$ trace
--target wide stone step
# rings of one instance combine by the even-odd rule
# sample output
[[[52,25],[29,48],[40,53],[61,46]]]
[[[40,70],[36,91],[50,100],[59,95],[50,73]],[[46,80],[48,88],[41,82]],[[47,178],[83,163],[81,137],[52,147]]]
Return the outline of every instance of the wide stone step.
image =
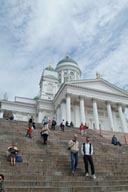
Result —
[[[106,192],[117,191],[117,190],[119,191],[128,190],[128,185],[117,185],[115,186],[86,186],[80,187],[82,186],[74,187],[49,187],[51,186],[47,187],[40,187],[38,186],[34,187],[34,186],[29,188],[24,186],[25,187],[8,187],[9,192],[36,192],[34,191],[39,192],[86,192],[84,191],[91,192]]]
[[[47,187],[45,186],[58,187],[70,187],[74,186],[72,187],[83,186],[98,186],[96,185],[101,186],[108,186],[112,185],[112,186],[120,184],[121,185],[126,185],[128,184],[128,180],[117,180],[105,181],[97,180],[99,179],[94,180],[91,178],[85,178],[85,181],[51,181],[51,182],[49,181],[45,182],[47,181],[36,180],[38,181],[34,180],[30,180],[26,181],[27,180],[13,181],[5,181],[5,185],[9,187],[16,186],[27,186],[28,188],[34,186],[34,187],[37,186],[43,186]]]
[[[66,161],[56,159],[52,160],[52,158],[48,159],[48,160],[42,157],[38,158],[26,157],[26,160],[23,156],[23,162],[21,163],[17,163],[15,168],[20,169],[25,169],[33,167],[37,167],[37,163],[38,164],[38,168],[52,168],[50,167],[57,168],[62,168],[69,169],[71,165],[70,160],[64,160]],[[95,167],[96,171],[100,171],[104,170],[109,171],[113,171],[114,173],[119,172],[125,173],[128,172],[127,165],[128,164],[124,164],[123,166],[124,168],[122,171],[122,164],[116,165],[110,164],[104,165],[106,166],[99,164],[101,163],[95,163]],[[2,158],[0,162],[0,168],[6,168],[8,165],[8,169],[12,169],[9,162],[6,161],[6,158]],[[79,160],[78,168],[80,168],[84,170],[84,164],[82,159],[80,162]]]
[[[64,181],[66,182],[71,181],[83,181],[83,182],[89,178],[85,177],[84,172],[83,175],[79,176],[80,175],[75,175],[75,177],[73,177],[72,178],[71,173],[68,175],[60,175],[59,172],[55,175],[53,176],[49,175],[48,177],[48,175],[38,174],[39,173],[31,174],[27,174],[23,173],[22,175],[17,173],[18,174],[16,174],[12,172],[10,173],[11,172],[7,172],[3,175],[5,175],[5,180],[10,180],[15,181],[26,180],[45,181],[50,181],[48,182],[55,181],[59,182]],[[97,177],[96,182],[97,180],[100,181],[109,181],[111,182],[113,180],[128,180],[128,174],[120,176],[121,175],[114,175],[110,174],[108,175],[104,175],[104,176],[99,174],[99,175],[96,174]]]

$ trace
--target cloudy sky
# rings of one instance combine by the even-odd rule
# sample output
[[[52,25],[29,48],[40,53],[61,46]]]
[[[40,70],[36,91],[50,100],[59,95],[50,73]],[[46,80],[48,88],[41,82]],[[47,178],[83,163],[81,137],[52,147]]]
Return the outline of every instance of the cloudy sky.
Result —
[[[97,71],[102,74],[103,78],[122,88],[128,89],[128,0],[96,0],[98,1],[90,0],[0,0],[0,99],[3,99],[5,92],[7,92],[9,100],[14,100],[14,96],[21,96],[33,98],[38,95],[39,89],[39,83],[43,69],[50,64],[55,67],[58,62],[65,57],[67,53],[78,63],[80,68],[83,72],[82,78],[87,79],[94,79]]]

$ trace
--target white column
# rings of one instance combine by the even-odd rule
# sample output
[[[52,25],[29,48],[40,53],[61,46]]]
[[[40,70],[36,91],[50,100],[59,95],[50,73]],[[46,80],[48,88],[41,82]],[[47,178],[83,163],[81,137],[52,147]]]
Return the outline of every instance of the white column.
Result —
[[[57,117],[56,121],[57,119],[57,124],[59,125],[61,121],[60,106],[60,104],[57,108]]]
[[[98,113],[97,104],[95,100],[93,98],[93,112],[95,124],[97,131],[99,128],[99,120]]]
[[[65,82],[64,81],[64,73],[65,72],[61,71],[61,83]]]
[[[77,80],[77,75],[75,70],[75,80]]]
[[[3,112],[0,112],[0,118],[3,118]],[[14,119],[15,119],[15,118],[14,117]],[[27,120],[28,122],[28,119]]]
[[[75,105],[74,110],[74,125],[75,127],[79,127],[80,125],[80,116],[78,116],[79,112],[80,109],[78,105]]]
[[[82,97],[80,97],[80,115],[81,123],[85,123],[85,113],[84,102],[84,98]]]
[[[64,107],[64,103],[62,102],[60,106],[60,115],[61,113],[60,117],[61,115],[61,122],[64,118],[64,109],[63,111]]]
[[[118,126],[117,123],[118,125],[117,120],[116,114],[117,115],[115,111],[112,112],[113,117],[114,127],[114,131],[117,131]]]
[[[114,127],[113,116],[112,115],[112,111],[110,103],[107,102],[107,109],[109,121],[110,125],[110,129],[114,131],[115,131]]]
[[[122,123],[124,133],[125,132],[127,132],[127,127],[126,120],[123,113],[122,108],[122,106],[120,105],[118,105],[118,109],[120,118]]]
[[[128,118],[128,107],[126,106],[124,110],[124,114],[126,121]]]
[[[40,123],[42,123],[43,117],[43,112],[42,111],[38,111],[38,118],[37,122]]]
[[[63,119],[66,120],[66,106],[65,101],[62,101],[61,104],[60,108],[61,120],[62,122]]]
[[[67,111],[66,116],[66,122],[67,120],[69,124],[71,121],[71,100],[70,95],[66,95],[66,113]]]

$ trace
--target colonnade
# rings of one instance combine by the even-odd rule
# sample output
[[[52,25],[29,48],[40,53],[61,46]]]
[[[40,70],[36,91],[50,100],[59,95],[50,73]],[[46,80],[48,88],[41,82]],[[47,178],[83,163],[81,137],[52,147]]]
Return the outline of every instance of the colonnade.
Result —
[[[69,122],[73,121],[72,120],[71,117],[71,97],[68,93],[66,96],[66,103],[65,105],[63,101],[60,105],[61,106],[57,108],[57,119],[60,120],[64,119]],[[86,122],[85,108],[85,104],[84,97],[79,96],[79,109],[80,113],[76,115],[75,113],[75,119],[79,114],[80,122]],[[99,125],[99,119],[98,108],[96,99],[90,99],[92,102],[93,115],[93,119],[95,124],[95,128],[98,130],[100,128]],[[106,105],[107,112],[109,124],[110,129],[114,131],[116,130],[114,126],[113,114],[112,109],[112,103],[103,101],[107,104]],[[117,104],[118,111],[120,120],[121,120],[122,127],[124,132],[127,132],[127,125],[126,121],[121,104]],[[64,105],[66,106],[64,110]]]

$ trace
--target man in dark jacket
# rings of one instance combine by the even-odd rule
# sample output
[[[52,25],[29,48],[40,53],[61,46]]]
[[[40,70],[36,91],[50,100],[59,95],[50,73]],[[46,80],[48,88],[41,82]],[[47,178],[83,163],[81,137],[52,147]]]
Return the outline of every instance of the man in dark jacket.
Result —
[[[89,174],[89,170],[88,165],[89,163],[91,167],[91,174],[93,179],[96,179],[95,172],[95,170],[92,157],[93,153],[93,146],[91,142],[90,141],[90,137],[86,137],[86,142],[82,144],[81,149],[81,154],[82,152],[85,168],[85,174],[88,178]]]

